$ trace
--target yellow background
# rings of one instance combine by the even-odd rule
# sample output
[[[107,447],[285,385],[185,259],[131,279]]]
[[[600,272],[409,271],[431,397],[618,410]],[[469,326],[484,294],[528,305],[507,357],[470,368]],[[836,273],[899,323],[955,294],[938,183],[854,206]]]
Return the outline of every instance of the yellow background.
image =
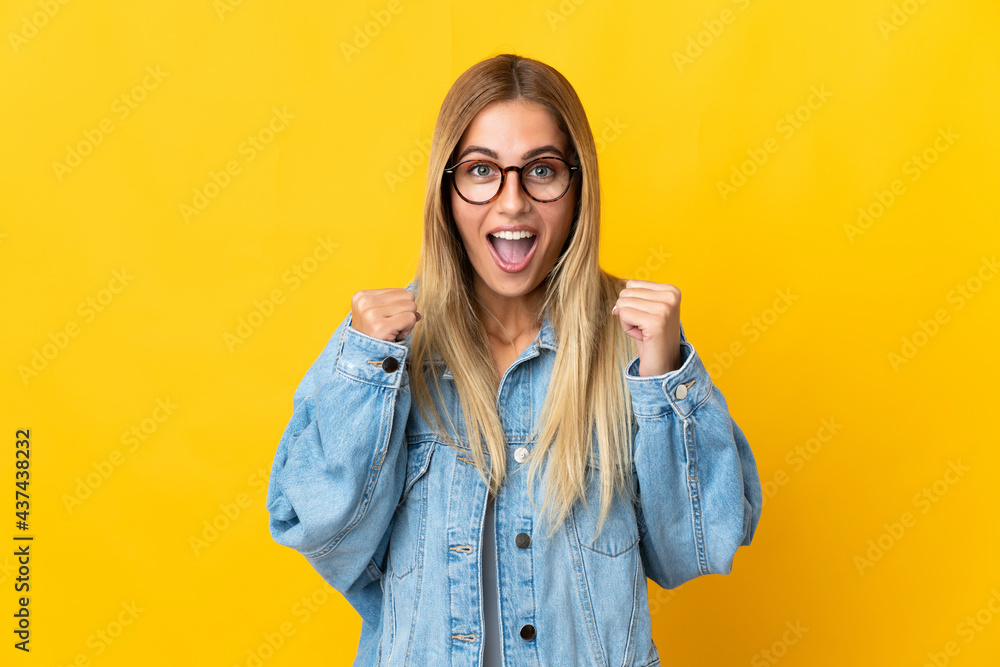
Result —
[[[999,281],[989,263],[996,256],[1000,91],[1000,8],[989,0],[611,2],[594,0],[515,2],[110,2],[7,0],[0,9],[0,278],[3,315],[0,490],[0,632],[4,665],[248,664],[283,627],[288,635],[263,665],[351,664],[361,620],[300,556],[270,540],[263,486],[297,385],[360,289],[406,286],[417,266],[428,143],[442,98],[458,74],[482,58],[510,50],[548,62],[575,84],[600,143],[604,267],[617,274],[675,284],[683,291],[682,322],[753,448],[769,496],[752,546],[738,551],[732,576],[700,578],[668,592],[649,582],[655,641],[665,665],[925,665],[996,665],[1000,649],[1000,597],[996,401]],[[14,433],[31,428],[31,653],[14,650]],[[182,213],[207,188],[213,194],[195,216]],[[861,229],[858,208],[879,212],[879,200],[889,203]],[[270,142],[251,152],[246,142],[252,134]],[[78,166],[61,170],[78,147]],[[134,427],[145,439],[121,440]]]

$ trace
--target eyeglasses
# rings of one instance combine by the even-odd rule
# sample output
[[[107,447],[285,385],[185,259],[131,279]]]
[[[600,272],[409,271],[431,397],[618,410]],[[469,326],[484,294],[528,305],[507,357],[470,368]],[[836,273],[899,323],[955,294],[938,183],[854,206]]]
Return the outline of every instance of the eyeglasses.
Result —
[[[534,200],[543,203],[553,202],[563,197],[569,190],[573,175],[580,170],[580,165],[571,165],[568,161],[555,157],[543,157],[531,161],[521,167],[512,166],[504,168],[492,161],[478,158],[464,161],[445,169],[445,173],[452,176],[452,182],[456,191],[462,199],[469,203],[479,205],[487,204],[495,200],[503,189],[507,172],[517,172],[522,190]]]

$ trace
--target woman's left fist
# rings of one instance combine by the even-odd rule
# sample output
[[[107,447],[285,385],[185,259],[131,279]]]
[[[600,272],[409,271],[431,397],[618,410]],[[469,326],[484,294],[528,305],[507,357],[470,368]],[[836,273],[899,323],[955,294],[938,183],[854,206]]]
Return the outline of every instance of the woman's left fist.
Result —
[[[635,339],[639,357],[639,376],[654,376],[676,370],[680,367],[680,325],[679,316],[681,291],[673,285],[633,279],[627,281],[613,310],[613,315],[617,315],[625,332]]]

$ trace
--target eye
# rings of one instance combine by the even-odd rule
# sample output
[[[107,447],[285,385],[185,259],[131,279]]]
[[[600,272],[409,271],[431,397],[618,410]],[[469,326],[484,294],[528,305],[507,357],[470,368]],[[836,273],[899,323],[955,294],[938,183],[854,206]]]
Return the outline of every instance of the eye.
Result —
[[[475,162],[469,164],[466,170],[467,174],[472,177],[482,179],[489,178],[497,173],[495,169],[489,162]]]
[[[554,174],[552,167],[546,164],[540,163],[533,166],[531,171],[531,175],[537,178],[547,178]]]
[[[554,179],[560,179],[564,170],[562,163],[554,160],[541,159],[528,165],[525,172],[527,177],[534,182],[541,182],[550,181]]]

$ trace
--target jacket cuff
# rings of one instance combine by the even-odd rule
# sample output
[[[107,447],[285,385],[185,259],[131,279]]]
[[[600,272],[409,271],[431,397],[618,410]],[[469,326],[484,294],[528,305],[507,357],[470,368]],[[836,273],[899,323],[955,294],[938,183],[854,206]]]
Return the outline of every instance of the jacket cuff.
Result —
[[[404,380],[406,376],[405,368],[408,346],[403,343],[381,340],[360,332],[352,327],[352,315],[349,313],[336,365],[336,370],[354,379],[371,384],[395,389],[407,384]]]
[[[635,357],[626,367],[626,379],[631,395],[633,410],[636,415],[649,416],[658,416],[672,410],[682,417],[688,417],[694,409],[710,396],[712,391],[712,381],[693,346],[683,339],[680,343],[681,359],[681,368],[660,375],[643,377],[639,375],[639,356]]]

